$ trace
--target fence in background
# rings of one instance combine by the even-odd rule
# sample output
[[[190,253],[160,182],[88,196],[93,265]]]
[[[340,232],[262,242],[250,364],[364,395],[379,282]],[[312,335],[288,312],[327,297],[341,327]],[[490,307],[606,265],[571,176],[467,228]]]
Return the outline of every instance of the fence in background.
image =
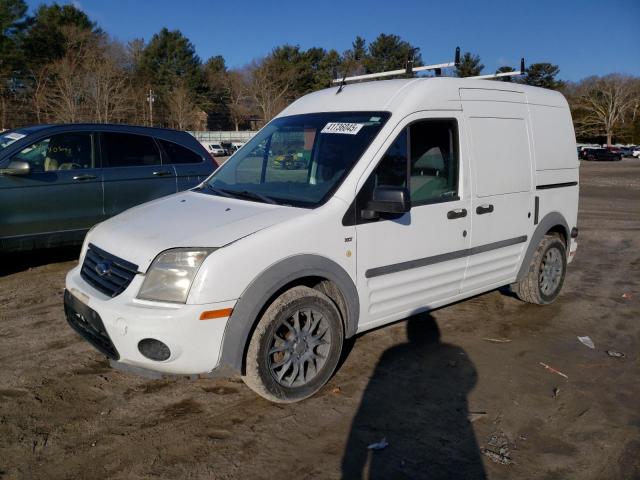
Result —
[[[258,132],[252,131],[191,131],[187,133],[191,133],[198,141],[203,142],[246,142],[254,136]]]

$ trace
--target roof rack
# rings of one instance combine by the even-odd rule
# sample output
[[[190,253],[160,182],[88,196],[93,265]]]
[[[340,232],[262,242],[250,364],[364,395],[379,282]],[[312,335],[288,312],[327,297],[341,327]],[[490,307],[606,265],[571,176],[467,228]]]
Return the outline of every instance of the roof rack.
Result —
[[[352,82],[403,75],[411,76],[416,72],[434,70],[436,76],[440,76],[442,68],[457,67],[460,63],[460,48],[456,46],[455,54],[455,58],[453,62],[449,62],[417,67],[413,67],[413,58],[409,58],[405,69],[400,69],[377,73],[359,75],[347,77],[346,74],[341,78],[335,78],[331,83],[341,85],[336,93],[340,93],[345,85]],[[473,79],[490,79],[526,75],[525,62],[524,58],[521,58],[520,65],[520,69],[509,72],[504,72],[493,74],[475,76],[466,78]]]
[[[455,58],[453,62],[449,62],[424,66],[414,67],[413,64],[413,58],[409,58],[405,69],[401,69],[384,72],[359,75],[348,77],[345,75],[342,79],[337,78],[332,81],[333,84],[340,84],[341,87],[348,83],[364,80],[369,80],[379,78],[383,78],[401,75],[412,75],[413,73],[430,70],[434,70],[438,77],[441,73],[441,69],[457,66],[460,62],[460,49],[458,46],[455,52]]]
[[[521,58],[520,65],[520,70],[514,70],[510,72],[503,72],[494,74],[482,75],[478,76],[468,77],[466,78],[477,79],[488,79],[508,77],[524,75],[526,72],[525,66],[525,62],[524,58]]]

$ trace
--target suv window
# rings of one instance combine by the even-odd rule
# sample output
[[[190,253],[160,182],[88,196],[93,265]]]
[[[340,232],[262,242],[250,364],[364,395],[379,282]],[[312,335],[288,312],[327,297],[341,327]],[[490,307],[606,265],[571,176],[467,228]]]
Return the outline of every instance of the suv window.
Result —
[[[158,139],[168,157],[166,163],[177,164],[185,164],[202,163],[203,161],[201,156],[187,148],[169,141]]]
[[[160,164],[160,156],[159,151],[153,139],[150,137],[143,135],[116,133],[103,133],[101,138],[103,166],[108,167],[143,166]]]
[[[93,168],[92,139],[91,133],[67,133],[55,135],[40,140],[25,148],[15,155],[11,160],[28,162],[32,172],[36,172]]]

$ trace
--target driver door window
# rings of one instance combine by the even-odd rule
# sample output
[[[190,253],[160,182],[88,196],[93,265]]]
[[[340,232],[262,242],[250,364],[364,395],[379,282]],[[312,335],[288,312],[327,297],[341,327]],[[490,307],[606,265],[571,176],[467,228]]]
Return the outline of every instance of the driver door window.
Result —
[[[456,124],[454,120],[429,119],[416,122],[407,127],[397,136],[359,192],[356,201],[356,224],[378,219],[362,218],[362,210],[366,210],[367,204],[372,197],[374,188],[381,186],[408,187],[413,207],[417,206],[450,201],[458,199],[458,173],[459,165]]]
[[[15,161],[23,161],[29,163],[31,173],[94,168],[94,162],[91,133],[64,133],[40,140],[22,150],[11,159]]]
[[[429,120],[414,123],[409,127],[410,137],[410,176],[409,180],[411,199],[414,206],[457,199],[458,165],[457,140],[456,136],[455,123],[449,120]]]

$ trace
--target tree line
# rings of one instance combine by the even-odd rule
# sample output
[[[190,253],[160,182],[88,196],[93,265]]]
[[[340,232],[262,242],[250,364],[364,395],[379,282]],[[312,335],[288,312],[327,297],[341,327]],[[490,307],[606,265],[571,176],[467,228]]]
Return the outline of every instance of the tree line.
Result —
[[[290,103],[304,94],[328,87],[334,77],[384,71],[404,68],[410,58],[416,67],[424,64],[420,49],[396,35],[382,33],[370,43],[358,35],[344,52],[315,47],[306,50],[296,45],[279,45],[263,58],[255,59],[242,68],[228,68],[222,55],[214,56],[203,62],[196,53],[194,45],[180,31],[163,28],[148,41],[136,39],[126,43],[115,41],[81,10],[72,5],[42,5],[30,16],[24,0],[0,0],[0,129],[39,123],[78,122],[127,123],[197,130],[223,130],[256,129],[271,119]],[[639,106],[640,78],[614,74],[588,78],[576,83],[559,80],[559,66],[548,63],[536,63],[528,66],[526,75],[510,81],[559,90],[570,102],[579,141],[640,142],[640,118]],[[478,55],[466,51],[454,71],[442,73],[464,77],[486,73]],[[495,73],[511,71],[511,67],[502,66]]]

